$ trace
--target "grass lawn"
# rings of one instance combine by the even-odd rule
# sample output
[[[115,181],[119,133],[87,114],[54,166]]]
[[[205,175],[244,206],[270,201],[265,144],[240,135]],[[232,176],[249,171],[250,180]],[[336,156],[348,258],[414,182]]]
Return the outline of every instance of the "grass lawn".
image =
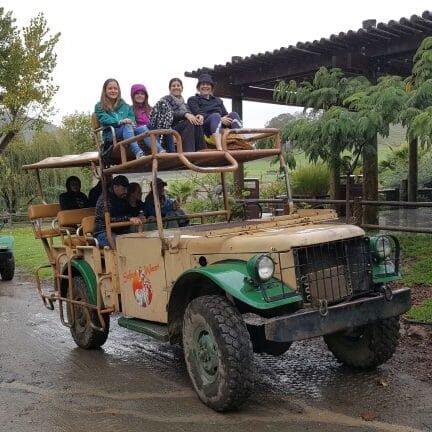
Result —
[[[408,286],[419,285],[432,285],[432,237],[427,235],[401,234],[397,236],[400,242],[403,259],[403,278],[402,283]],[[16,265],[24,275],[32,275],[36,267],[42,264],[48,263],[41,241],[35,240],[31,228],[17,228],[12,230],[3,230],[2,233],[13,235],[15,239],[15,255]],[[428,321],[432,322],[432,299],[428,299],[420,305],[414,306],[407,314],[409,318],[421,321]],[[44,269],[41,274],[45,278],[50,277],[52,273],[50,269]]]

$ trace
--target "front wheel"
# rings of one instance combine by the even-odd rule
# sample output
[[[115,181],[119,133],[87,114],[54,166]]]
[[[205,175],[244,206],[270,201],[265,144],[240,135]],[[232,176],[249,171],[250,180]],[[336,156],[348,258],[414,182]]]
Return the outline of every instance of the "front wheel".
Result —
[[[70,322],[72,318],[71,308],[73,308],[74,314],[74,321],[72,326],[70,329],[73,339],[79,347],[86,349],[93,349],[98,348],[106,342],[108,336],[110,323],[110,318],[109,314],[104,315],[105,323],[106,325],[103,331],[94,328],[94,326],[101,327],[96,310],[88,309],[89,313],[86,313],[85,307],[74,304],[68,304],[67,311],[68,321]],[[86,284],[84,280],[81,276],[73,276],[73,299],[89,303]]]
[[[0,275],[3,281],[9,281],[13,279],[15,271],[15,263],[13,255],[12,257],[7,259],[3,260],[0,261]]]
[[[201,401],[214,410],[222,412],[238,408],[249,396],[253,387],[253,378],[254,374],[252,345],[246,326],[237,310],[234,306],[221,296],[213,295],[197,297],[189,303],[184,316],[183,325],[183,342],[186,365],[193,385]]]
[[[354,329],[348,332],[340,332],[325,336],[324,339],[328,347],[335,357],[342,363],[354,368],[363,370],[375,368],[390,359],[394,353],[399,341],[399,317],[394,317],[382,320]]]

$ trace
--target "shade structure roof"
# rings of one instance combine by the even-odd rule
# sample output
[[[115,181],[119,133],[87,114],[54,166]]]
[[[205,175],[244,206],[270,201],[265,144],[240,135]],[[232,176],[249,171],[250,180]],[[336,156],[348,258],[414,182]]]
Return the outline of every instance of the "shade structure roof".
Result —
[[[349,76],[364,75],[371,79],[387,74],[406,76],[410,75],[413,63],[413,56],[424,38],[432,35],[432,11],[425,11],[420,15],[413,15],[409,18],[401,17],[398,21],[392,20],[386,23],[378,23],[374,20],[363,21],[363,28],[333,34],[328,37],[308,42],[302,42],[277,49],[244,57],[232,57],[231,61],[223,65],[216,65],[185,72],[185,76],[197,78],[202,72],[210,73],[216,82],[215,94],[221,97],[238,98],[245,100],[261,102],[274,102],[272,96],[274,86],[278,80],[292,80],[300,81],[312,78],[320,66],[339,67]]]

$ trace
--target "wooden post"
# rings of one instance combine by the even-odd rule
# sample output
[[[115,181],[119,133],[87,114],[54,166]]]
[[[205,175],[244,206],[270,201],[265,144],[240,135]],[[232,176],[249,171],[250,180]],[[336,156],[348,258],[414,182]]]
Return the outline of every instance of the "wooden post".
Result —
[[[234,187],[235,197],[242,198],[243,191],[244,185],[244,164],[239,162],[239,168],[234,173]],[[242,100],[241,96],[233,96],[232,101],[232,111],[237,112],[243,121],[243,111]]]
[[[418,142],[416,138],[410,141],[408,150],[409,156],[408,179],[408,200],[413,202],[417,201],[418,189]]]
[[[363,151],[363,199],[374,201],[378,200],[378,154],[377,135],[365,147]],[[369,224],[377,224],[377,206],[365,206],[364,213],[364,223]]]

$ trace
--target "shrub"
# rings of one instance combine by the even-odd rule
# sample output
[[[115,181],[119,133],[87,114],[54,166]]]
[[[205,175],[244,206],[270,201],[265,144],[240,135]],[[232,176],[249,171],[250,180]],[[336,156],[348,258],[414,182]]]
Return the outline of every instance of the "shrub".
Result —
[[[302,196],[313,197],[323,196],[327,194],[330,186],[330,174],[327,166],[321,163],[312,164],[301,167],[294,171],[291,176],[291,182],[293,194]]]

